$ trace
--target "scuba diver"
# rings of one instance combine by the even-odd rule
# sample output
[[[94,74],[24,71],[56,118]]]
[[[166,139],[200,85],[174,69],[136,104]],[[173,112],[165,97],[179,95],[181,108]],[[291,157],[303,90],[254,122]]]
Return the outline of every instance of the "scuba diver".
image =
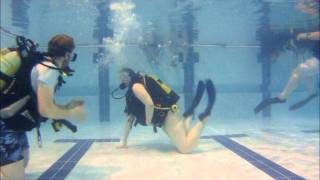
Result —
[[[201,81],[198,84],[196,94],[189,109],[184,112],[182,121],[181,122],[177,112],[178,108],[176,104],[179,99],[179,96],[159,79],[153,76],[135,72],[129,68],[123,68],[120,72],[120,77],[121,83],[118,89],[123,89],[128,88],[128,89],[125,95],[126,101],[126,105],[125,112],[128,118],[125,127],[124,135],[118,148],[127,148],[127,139],[130,131],[133,125],[153,126],[154,132],[157,132],[157,127],[163,130],[173,142],[180,153],[190,153],[196,146],[201,133],[205,125],[208,120],[215,101],[215,88],[213,83],[210,79],[205,82]],[[194,127],[189,128],[192,116],[206,89],[208,96],[208,103],[206,109],[199,116],[199,120]]]
[[[312,86],[313,77],[318,76],[319,78],[319,71],[320,67],[319,58],[319,42],[320,38],[319,25],[317,25],[316,30],[309,32],[302,31],[290,32],[284,32],[273,35],[271,35],[272,37],[264,48],[266,52],[270,51],[274,55],[275,55],[273,59],[277,58],[280,51],[288,49],[289,50],[293,50],[306,49],[312,52],[312,57],[311,57],[300,64],[294,69],[285,87],[281,93],[277,97],[266,99],[264,100],[255,107],[254,111],[256,114],[265,108],[273,104],[280,103],[285,103],[289,95],[295,90],[298,85],[299,80],[303,78],[306,83],[309,92],[309,96],[295,103],[289,107],[289,110],[296,110],[302,107],[315,98],[319,95],[320,83],[316,91],[318,92],[312,92],[315,90]],[[315,17],[318,19],[319,17],[319,0],[298,0],[296,6],[296,8],[300,11]]]
[[[296,5],[296,9],[300,10],[302,12],[313,16],[317,16],[319,12],[319,0],[298,0]]]
[[[285,87],[281,93],[277,97],[266,99],[264,100],[255,107],[254,111],[257,115],[257,113],[273,104],[280,103],[285,103],[289,95],[295,90],[298,85],[299,80],[303,78],[305,81],[309,92],[309,96],[295,103],[289,107],[289,110],[296,110],[302,107],[315,98],[319,95],[320,83],[316,90],[318,92],[313,92],[312,83],[313,77],[318,76],[319,78],[319,72],[320,66],[319,59],[319,42],[320,38],[319,25],[317,25],[317,29],[313,31],[309,32],[284,32],[274,35],[270,43],[265,47],[272,49],[276,59],[278,54],[278,53],[284,49],[295,50],[303,48],[308,50],[312,52],[312,57],[311,57],[300,64],[294,69]],[[319,0],[301,0],[297,2],[296,8],[300,11],[315,17],[319,18]]]
[[[63,120],[70,118],[80,120],[85,119],[86,115],[84,108],[84,101],[75,99],[64,105],[59,105],[54,102],[54,92],[64,83],[63,74],[72,75],[73,70],[69,68],[69,62],[76,60],[76,54],[73,52],[75,47],[73,38],[67,35],[59,34],[51,38],[48,44],[48,53],[41,53],[36,50],[36,46],[32,41],[21,36],[16,38],[18,48],[1,49],[0,94],[0,150],[1,156],[0,167],[1,179],[25,179],[25,168],[28,159],[28,155],[25,151],[28,146],[28,141],[25,132],[37,128],[38,142],[41,146],[41,138],[39,129],[40,123],[45,121],[50,118],[53,122],[55,130],[59,130],[59,125],[63,124],[75,131],[74,127],[69,121]]]
[[[290,106],[289,110],[294,110],[298,109],[302,107],[320,94],[317,92],[313,92],[312,84],[313,82],[313,77],[319,75],[319,65],[320,67],[319,58],[319,49],[320,31],[312,31],[314,32],[302,33],[280,33],[275,36],[278,42],[282,42],[275,46],[278,46],[284,49],[295,50],[302,48],[304,48],[312,52],[312,57],[311,57],[300,64],[293,70],[291,75],[287,84],[280,94],[276,97],[270,98],[264,100],[255,107],[254,111],[256,114],[273,104],[280,103],[285,103],[289,95],[297,88],[299,80],[303,78],[305,81],[309,92],[309,96]],[[274,54],[278,54],[277,49]],[[277,43],[276,41],[272,43]],[[315,90],[319,91],[319,89]]]

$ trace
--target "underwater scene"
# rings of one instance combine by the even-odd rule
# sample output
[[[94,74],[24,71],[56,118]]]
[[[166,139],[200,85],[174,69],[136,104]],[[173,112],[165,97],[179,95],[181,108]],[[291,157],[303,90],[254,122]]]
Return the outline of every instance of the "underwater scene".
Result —
[[[319,42],[320,38],[319,21],[319,0],[97,0],[1,0],[0,107],[0,167],[1,179],[18,179],[117,180],[229,180],[250,179],[265,180],[274,179],[293,180],[303,179],[318,180],[320,176],[319,122],[320,114]]]

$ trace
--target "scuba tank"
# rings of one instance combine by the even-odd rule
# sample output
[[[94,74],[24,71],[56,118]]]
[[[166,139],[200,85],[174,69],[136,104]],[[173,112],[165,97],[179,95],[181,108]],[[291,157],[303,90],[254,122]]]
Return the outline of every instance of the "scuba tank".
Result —
[[[4,55],[12,51],[12,50],[9,49],[11,48],[1,48],[0,51],[0,55]]]
[[[10,49],[6,48],[5,49],[1,49],[0,62],[0,70],[1,74],[0,83],[0,91],[3,91],[4,89],[8,84],[7,83],[7,79],[6,81],[4,76],[3,78],[2,75],[11,78],[13,78],[19,69],[21,65],[21,59],[17,51],[10,51]]]
[[[22,61],[26,61],[30,59],[27,59],[32,53],[36,51],[36,44],[32,41],[22,36],[17,36],[16,38],[17,48],[5,48],[1,49],[0,60],[0,91],[1,93],[8,87],[11,82],[15,77],[15,76],[23,65]]]

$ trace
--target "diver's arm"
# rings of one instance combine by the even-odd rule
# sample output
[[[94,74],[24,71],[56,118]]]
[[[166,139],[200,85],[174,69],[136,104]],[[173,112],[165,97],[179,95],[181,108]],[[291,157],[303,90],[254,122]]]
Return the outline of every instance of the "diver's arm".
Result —
[[[30,96],[26,96],[16,102],[0,110],[0,118],[4,118],[3,119],[9,118],[16,114],[28,101],[30,98]]]
[[[146,90],[144,86],[141,84],[137,83],[133,85],[132,89],[135,95],[145,106],[145,117],[147,126],[152,124],[152,120],[154,109],[154,104],[152,100],[152,99],[149,94]]]
[[[48,87],[44,84],[40,82],[38,88],[37,92],[38,106],[38,110],[41,116],[48,118],[55,119],[67,119],[72,118],[82,120],[85,118],[86,114],[84,111],[83,106],[77,106],[71,109],[63,108],[60,107],[55,104],[54,103],[54,91],[53,89]]]
[[[127,148],[127,141],[130,131],[132,127],[133,121],[134,120],[133,116],[129,115],[128,118],[128,119],[125,125],[125,129],[123,137],[121,140],[120,145],[119,144],[118,148]]]
[[[320,32],[318,31],[314,32],[304,33],[299,33],[297,36],[297,40],[320,40]]]
[[[84,104],[84,101],[79,99],[74,99],[70,100],[67,104],[63,105],[54,104],[60,108],[65,109],[71,109],[77,106],[80,106]]]

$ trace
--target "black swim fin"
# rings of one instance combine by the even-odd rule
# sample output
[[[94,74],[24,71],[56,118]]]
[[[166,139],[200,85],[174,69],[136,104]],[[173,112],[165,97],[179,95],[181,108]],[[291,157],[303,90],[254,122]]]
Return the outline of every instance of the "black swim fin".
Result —
[[[205,111],[199,114],[199,120],[201,121],[203,120],[211,114],[211,111],[215,102],[216,98],[216,92],[215,87],[212,81],[210,79],[206,81],[206,88],[208,96],[208,103],[206,108]]]
[[[296,110],[302,107],[312,100],[313,99],[319,95],[316,93],[314,94],[313,94],[302,100],[294,104],[289,107],[289,110],[294,111],[292,110]]]
[[[271,98],[263,100],[260,104],[256,106],[254,110],[255,114],[259,113],[262,110],[266,108],[272,104],[281,103],[287,102],[285,101],[287,100],[283,100],[277,97],[273,98]]]
[[[51,124],[55,132],[61,131],[59,130],[63,127],[61,126],[64,125],[70,130],[75,133],[76,131],[77,133],[77,126],[76,126],[67,120],[61,119],[57,120],[53,120],[53,122]]]
[[[200,103],[200,99],[201,100],[204,93],[205,87],[205,83],[203,81],[199,81],[197,87],[196,94],[193,99],[192,102],[191,106],[183,113],[183,117],[185,117],[185,118],[192,115],[193,114],[195,109],[198,105]]]

